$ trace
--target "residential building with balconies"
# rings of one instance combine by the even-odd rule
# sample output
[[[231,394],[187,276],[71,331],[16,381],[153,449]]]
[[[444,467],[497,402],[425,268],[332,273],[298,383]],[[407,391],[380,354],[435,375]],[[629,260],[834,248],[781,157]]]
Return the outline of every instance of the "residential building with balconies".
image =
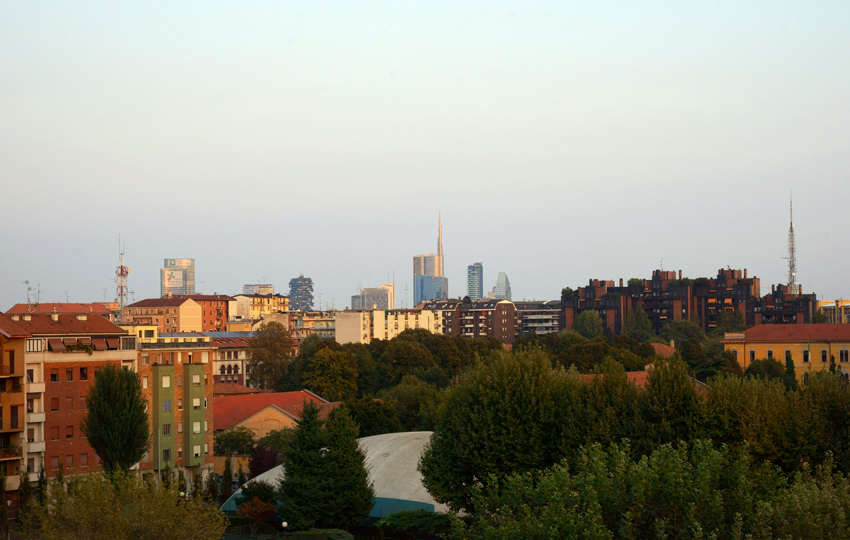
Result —
[[[442,323],[433,311],[419,309],[399,310],[340,311],[336,313],[336,341],[342,344],[349,343],[360,343],[367,344],[376,339],[388,340],[394,338],[405,330],[422,328],[437,334],[442,333]]]
[[[180,296],[168,297],[147,299],[136,302],[125,307],[122,316],[122,324],[149,325],[155,325],[158,333],[202,332],[204,318],[203,313],[205,309],[197,302],[190,297]],[[225,313],[223,325],[226,325],[227,317]]]

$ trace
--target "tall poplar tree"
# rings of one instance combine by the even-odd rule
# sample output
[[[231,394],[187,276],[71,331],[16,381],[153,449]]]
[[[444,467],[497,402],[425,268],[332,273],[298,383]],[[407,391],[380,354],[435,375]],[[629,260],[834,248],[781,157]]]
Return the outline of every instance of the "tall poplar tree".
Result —
[[[118,470],[128,473],[131,467],[141,461],[150,444],[151,436],[148,420],[147,405],[143,392],[139,375],[133,371],[123,370],[113,365],[108,365],[96,372],[94,383],[90,388],[86,397],[87,413],[80,426],[90,445],[101,459],[102,466],[107,473],[111,474]]]
[[[356,525],[367,519],[374,504],[375,491],[365,467],[365,455],[358,443],[359,428],[347,409],[343,408],[334,412],[327,424],[328,438],[328,451],[324,457],[328,461],[327,468],[334,484],[332,493],[333,499],[329,505],[323,521],[325,526],[347,529],[352,525]]]

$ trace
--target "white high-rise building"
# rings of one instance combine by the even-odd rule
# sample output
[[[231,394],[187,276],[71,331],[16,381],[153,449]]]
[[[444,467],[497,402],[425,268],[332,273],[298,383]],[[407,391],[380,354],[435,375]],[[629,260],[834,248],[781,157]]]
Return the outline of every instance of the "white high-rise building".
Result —
[[[499,272],[496,284],[494,291],[494,298],[498,300],[505,299],[511,301],[511,290],[510,283],[508,277],[505,272]]]

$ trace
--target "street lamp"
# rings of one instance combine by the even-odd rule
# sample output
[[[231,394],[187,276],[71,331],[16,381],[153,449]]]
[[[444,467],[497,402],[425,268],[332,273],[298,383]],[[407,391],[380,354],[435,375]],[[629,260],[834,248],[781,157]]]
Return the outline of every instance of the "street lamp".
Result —
[[[283,523],[282,521],[282,526],[284,529],[284,538],[286,538],[287,534],[286,535],[287,531],[286,530],[288,526],[288,524],[285,520]]]

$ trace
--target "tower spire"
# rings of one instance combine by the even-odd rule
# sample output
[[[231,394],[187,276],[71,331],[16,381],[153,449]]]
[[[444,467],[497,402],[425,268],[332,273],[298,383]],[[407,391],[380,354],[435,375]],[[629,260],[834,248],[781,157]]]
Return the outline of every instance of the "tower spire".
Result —
[[[796,255],[795,235],[793,227],[793,200],[792,195],[789,200],[790,220],[790,224],[788,240],[788,258],[789,262],[788,273],[788,284],[790,291],[794,294],[799,294],[799,284],[797,280]]]

